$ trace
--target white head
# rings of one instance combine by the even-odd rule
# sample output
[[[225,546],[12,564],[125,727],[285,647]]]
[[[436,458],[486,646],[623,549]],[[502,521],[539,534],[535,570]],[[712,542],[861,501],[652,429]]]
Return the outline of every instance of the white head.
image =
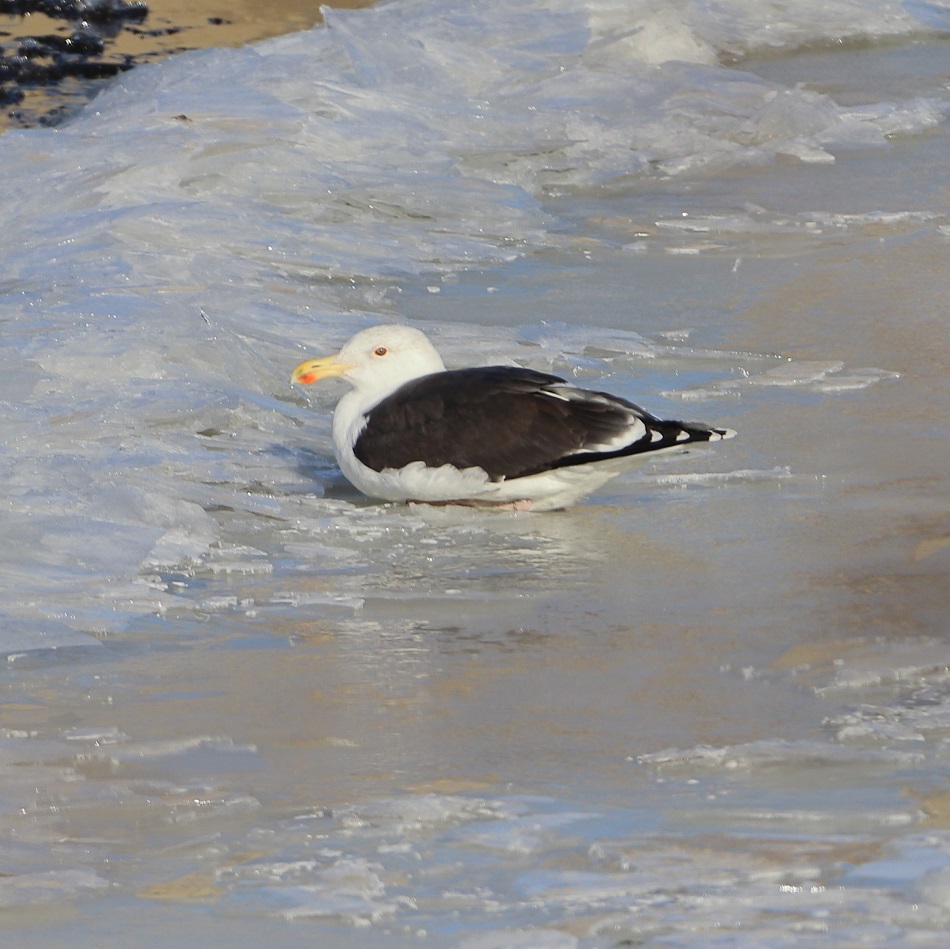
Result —
[[[329,377],[343,377],[360,392],[385,396],[409,380],[444,370],[444,365],[438,353],[422,332],[408,326],[387,325],[370,328],[357,333],[336,355],[302,362],[293,372],[291,381],[309,384]]]

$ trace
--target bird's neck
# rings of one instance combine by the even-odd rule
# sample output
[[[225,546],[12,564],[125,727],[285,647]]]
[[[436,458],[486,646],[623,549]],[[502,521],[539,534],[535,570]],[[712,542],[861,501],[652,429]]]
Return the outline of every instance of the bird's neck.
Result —
[[[334,411],[332,427],[333,442],[339,454],[342,446],[352,446],[366,424],[365,415],[391,392],[369,392],[353,387],[341,397]]]

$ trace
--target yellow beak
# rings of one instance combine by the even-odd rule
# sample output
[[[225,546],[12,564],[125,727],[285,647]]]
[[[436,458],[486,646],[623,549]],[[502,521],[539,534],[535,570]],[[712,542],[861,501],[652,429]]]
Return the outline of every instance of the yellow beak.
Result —
[[[347,371],[353,367],[348,364],[340,362],[337,355],[304,361],[294,369],[291,378],[292,383],[310,384],[324,379],[342,376]]]

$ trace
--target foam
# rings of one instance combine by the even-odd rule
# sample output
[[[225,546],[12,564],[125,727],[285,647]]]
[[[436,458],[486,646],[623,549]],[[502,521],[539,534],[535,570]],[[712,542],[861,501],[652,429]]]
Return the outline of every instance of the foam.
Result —
[[[680,390],[669,390],[662,393],[666,397],[686,401],[705,400],[732,394],[739,396],[746,390],[766,387],[793,388],[808,392],[831,394],[862,390],[882,382],[900,378],[899,373],[885,369],[872,367],[850,368],[839,360],[802,360],[786,359],[780,364],[756,373],[749,373],[737,378],[723,380],[708,386],[698,386]]]

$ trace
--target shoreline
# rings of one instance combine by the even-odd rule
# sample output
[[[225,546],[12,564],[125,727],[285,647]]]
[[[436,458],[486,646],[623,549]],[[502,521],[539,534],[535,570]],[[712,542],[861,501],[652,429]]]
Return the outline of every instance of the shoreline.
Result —
[[[322,22],[320,6],[306,0],[280,0],[263,11],[253,0],[200,0],[196,4],[183,0],[148,0],[148,14],[144,17],[131,15],[131,8],[116,5],[115,15],[107,22],[93,23],[67,19],[54,19],[42,13],[0,14],[0,132],[13,128],[54,127],[77,113],[118,74],[143,63],[158,61],[183,52],[212,47],[237,47],[308,28]],[[373,0],[331,0],[326,6],[355,9],[372,5]]]

